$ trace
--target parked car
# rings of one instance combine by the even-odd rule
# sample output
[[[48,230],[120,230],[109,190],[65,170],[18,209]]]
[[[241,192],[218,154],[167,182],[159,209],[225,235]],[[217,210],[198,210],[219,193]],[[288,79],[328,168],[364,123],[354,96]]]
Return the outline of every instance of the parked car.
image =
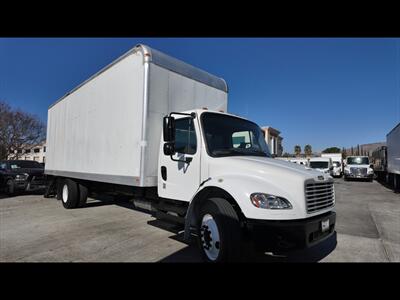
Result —
[[[35,161],[19,160],[11,160],[7,161],[0,161],[0,187],[6,194],[11,195],[18,191],[33,191],[45,188],[44,169],[39,163]]]
[[[374,173],[373,166],[370,162],[368,156],[350,156],[346,158],[346,162],[344,170],[344,180],[348,180],[349,178],[356,179],[368,179],[369,181],[373,181]]]
[[[326,174],[332,175],[333,167],[332,159],[331,158],[323,157],[314,157],[309,160],[309,167],[313,169],[315,169]]]

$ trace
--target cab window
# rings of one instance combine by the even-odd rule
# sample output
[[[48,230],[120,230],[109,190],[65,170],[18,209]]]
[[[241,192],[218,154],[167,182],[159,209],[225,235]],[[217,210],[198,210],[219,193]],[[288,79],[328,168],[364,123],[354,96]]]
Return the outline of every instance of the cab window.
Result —
[[[193,121],[194,122],[192,118],[182,118],[184,119],[179,119],[175,121],[175,149],[177,153],[190,154],[196,154],[197,144],[196,134]]]

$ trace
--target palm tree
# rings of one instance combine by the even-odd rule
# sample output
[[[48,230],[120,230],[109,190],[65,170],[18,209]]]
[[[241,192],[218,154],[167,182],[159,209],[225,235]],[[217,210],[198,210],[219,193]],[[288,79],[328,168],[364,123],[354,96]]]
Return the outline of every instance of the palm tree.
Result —
[[[296,156],[300,156],[301,152],[301,148],[300,145],[296,145],[294,148],[294,152]]]
[[[306,146],[305,144],[304,151],[305,155],[309,157],[309,155],[310,157],[312,153],[312,149],[311,145],[307,144]]]

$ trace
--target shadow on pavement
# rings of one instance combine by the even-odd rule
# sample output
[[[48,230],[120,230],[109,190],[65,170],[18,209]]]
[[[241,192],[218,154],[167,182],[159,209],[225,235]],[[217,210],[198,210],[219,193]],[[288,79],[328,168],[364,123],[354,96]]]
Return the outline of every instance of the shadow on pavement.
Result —
[[[38,190],[34,191],[17,191],[13,194],[12,195],[8,195],[4,193],[0,193],[0,199],[12,198],[20,196],[33,195],[42,195],[44,194],[44,190]]]
[[[337,242],[337,236],[336,231],[333,235],[324,241],[317,245],[308,249],[277,253],[261,253],[255,251],[251,243],[247,242],[244,246],[244,253],[241,262],[259,263],[270,262],[318,262],[330,254],[336,248]],[[159,262],[194,262],[194,263],[203,261],[196,242],[196,238],[193,234],[190,242],[185,241],[183,237],[183,226],[173,224],[155,219],[147,222],[150,225],[172,233],[173,235],[168,238],[184,243],[186,247],[160,260]],[[111,196],[100,195],[91,199],[82,209],[86,208],[103,206],[108,205],[115,205],[149,214],[151,214],[150,210],[135,206],[131,201],[125,200],[118,200]]]
[[[336,231],[332,236],[319,244],[308,249],[275,254],[271,254],[256,252],[250,244],[246,245],[245,244],[244,255],[241,262],[257,263],[288,262],[318,262],[330,254],[336,248],[337,242]],[[192,241],[190,243],[186,243],[183,239],[183,233],[182,233],[169,237],[172,239],[179,241],[188,245],[188,246],[160,260],[159,262],[173,263],[186,262],[203,262],[195,241],[195,237],[192,237]]]

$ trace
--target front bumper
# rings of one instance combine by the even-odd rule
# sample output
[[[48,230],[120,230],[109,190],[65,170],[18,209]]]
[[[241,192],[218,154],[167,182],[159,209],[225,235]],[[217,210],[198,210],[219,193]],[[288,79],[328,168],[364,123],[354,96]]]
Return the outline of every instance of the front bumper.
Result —
[[[16,190],[31,191],[35,191],[39,190],[44,189],[46,188],[45,181],[43,180],[36,180],[33,178],[34,179],[29,181],[23,180],[15,180],[14,182],[14,186]]]
[[[374,174],[373,173],[369,174],[357,174],[349,173],[345,173],[344,176],[348,178],[353,178],[358,179],[356,178],[365,179],[369,179],[373,178]]]
[[[336,218],[336,213],[332,211],[327,213],[306,219],[296,220],[273,221],[248,219],[246,224],[247,230],[256,247],[265,250],[283,250],[302,249],[311,247],[319,243],[333,235],[334,233]],[[322,231],[322,222],[328,220],[329,218],[329,227],[326,231]]]

